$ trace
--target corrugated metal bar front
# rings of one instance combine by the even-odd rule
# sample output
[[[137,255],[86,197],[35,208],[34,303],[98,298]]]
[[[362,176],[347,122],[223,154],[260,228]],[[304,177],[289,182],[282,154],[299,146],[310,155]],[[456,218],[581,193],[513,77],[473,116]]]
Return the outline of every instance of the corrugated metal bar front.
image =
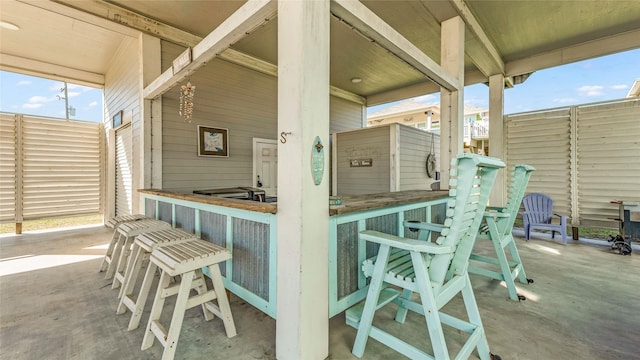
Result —
[[[24,220],[91,214],[98,214],[101,210],[101,174],[100,123],[66,121],[62,119],[28,117],[24,115],[22,135],[23,169],[23,212]]]
[[[571,214],[571,128],[570,107],[550,110],[509,115],[505,116],[506,136],[508,140],[506,147],[506,158],[509,170],[516,164],[526,164],[536,167],[527,188],[527,193],[538,192],[544,193],[554,199],[554,210],[567,215]]]
[[[119,128],[115,132],[115,166],[116,170],[115,193],[116,200],[115,203],[115,216],[132,214],[132,165],[133,161],[132,156],[132,133],[130,124]]]
[[[16,220],[16,125],[15,114],[0,113],[0,223],[13,222]]]
[[[613,200],[640,201],[640,99],[633,99],[577,106],[578,148],[577,154],[578,174],[578,203],[581,225],[617,229],[618,223],[610,219],[619,217],[619,205],[609,203]]]

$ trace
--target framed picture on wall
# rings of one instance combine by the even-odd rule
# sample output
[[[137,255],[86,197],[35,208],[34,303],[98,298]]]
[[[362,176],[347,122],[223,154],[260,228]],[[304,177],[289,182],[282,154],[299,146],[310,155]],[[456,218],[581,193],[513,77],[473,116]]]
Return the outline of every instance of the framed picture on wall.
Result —
[[[113,128],[115,128],[121,125],[123,120],[123,110],[120,110],[114,115],[112,119],[113,121]]]
[[[229,157],[228,145],[228,129],[224,128],[217,128],[198,125],[198,156],[221,157]]]

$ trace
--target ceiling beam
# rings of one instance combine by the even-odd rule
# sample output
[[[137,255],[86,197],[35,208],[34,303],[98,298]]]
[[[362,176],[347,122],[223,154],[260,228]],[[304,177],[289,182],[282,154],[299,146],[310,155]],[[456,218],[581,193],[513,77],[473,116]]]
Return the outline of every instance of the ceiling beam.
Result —
[[[425,82],[388,91],[368,96],[367,99],[367,106],[373,106],[420,96],[436,93],[441,90],[439,86],[433,82],[425,81]],[[464,82],[465,82],[464,86],[486,82],[486,77],[479,70],[467,71],[465,73]]]
[[[190,63],[174,73],[173,67],[167,70],[147,86],[143,91],[144,99],[154,99],[172,88],[178,83],[182,81],[208,62],[258,27],[276,16],[277,0],[249,0],[223,22],[192,49]]]
[[[640,48],[640,29],[636,29],[631,31],[586,42],[522,59],[507,62],[505,66],[506,76],[514,76],[522,74],[530,73],[534,71],[571,63],[592,58]]]
[[[195,47],[203,38],[150,18],[102,0],[89,0],[80,2],[68,0],[54,0],[53,5],[60,9],[58,11],[73,11],[66,6],[76,9],[75,11],[88,13],[94,21],[96,16],[112,23],[117,23],[119,28],[125,27],[132,32],[140,31],[170,42],[186,47]],[[272,76],[277,77],[277,66],[265,61],[230,48],[219,54],[219,58],[232,63]],[[364,105],[367,99],[356,94],[331,86],[330,95]],[[22,0],[20,1],[34,2],[34,0]]]
[[[103,88],[105,81],[104,75],[71,68],[63,66],[7,54],[0,55],[0,70],[15,72],[23,74],[49,78],[55,80],[64,81],[86,86]]]
[[[121,24],[128,28],[134,29],[177,44],[187,47],[193,47],[203,39],[200,37],[174,27],[152,19],[113,4],[100,0],[86,0],[82,1],[64,0],[54,0],[52,1],[90,14],[109,21],[113,23]],[[27,1],[34,2],[34,0],[25,0]]]
[[[450,91],[455,91],[461,88],[460,81],[446,71],[439,65],[403,36],[359,1],[347,0],[333,0],[331,3],[331,11],[337,18],[351,26],[357,31],[367,38],[373,41],[409,65],[440,86]]]
[[[86,1],[79,2],[65,1],[52,1],[30,0],[16,0],[19,2],[29,5],[61,15],[115,32],[127,36],[137,38],[139,34],[138,31],[129,27],[118,24],[105,18],[97,18],[83,9],[73,6],[76,4],[89,4],[92,2]]]
[[[504,63],[500,54],[491,41],[478,21],[468,7],[465,0],[450,0],[457,12],[465,22],[468,28],[474,35],[477,39],[480,45],[478,48],[466,46],[466,51],[472,61],[484,75],[488,77],[492,75],[504,73]],[[473,43],[467,40],[466,45]]]

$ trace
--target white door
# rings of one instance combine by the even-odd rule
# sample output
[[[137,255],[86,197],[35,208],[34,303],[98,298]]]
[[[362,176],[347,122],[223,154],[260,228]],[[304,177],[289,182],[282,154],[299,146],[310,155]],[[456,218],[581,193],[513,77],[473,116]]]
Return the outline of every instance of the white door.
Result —
[[[277,196],[277,143],[275,140],[261,139],[254,138],[253,150],[254,154],[253,158],[254,162],[253,186],[265,190],[267,196]]]

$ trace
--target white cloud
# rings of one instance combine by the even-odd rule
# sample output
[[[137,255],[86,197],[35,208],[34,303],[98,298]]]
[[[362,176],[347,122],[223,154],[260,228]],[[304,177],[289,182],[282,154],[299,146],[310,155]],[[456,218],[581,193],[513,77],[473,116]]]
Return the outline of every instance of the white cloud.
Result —
[[[605,88],[602,86],[598,85],[594,85],[588,86],[590,85],[587,85],[580,87],[577,89],[581,96],[599,96],[604,94],[603,89]]]
[[[53,101],[57,99],[56,97],[33,96],[32,96],[33,97],[29,98],[28,102],[22,105],[22,108],[27,109],[33,109],[42,107],[45,103]]]
[[[22,80],[16,83],[18,84],[15,85],[20,86],[29,85],[33,82],[26,80]]]
[[[74,97],[81,95],[81,93],[76,91],[69,91],[68,90],[67,95],[69,98]]]
[[[94,101],[90,103],[89,102],[88,107],[94,107],[98,105],[98,102],[96,101]]]
[[[428,102],[435,99],[435,95],[431,94],[426,95],[420,96],[413,98],[413,100],[420,102]]]
[[[628,86],[624,84],[620,84],[618,85],[614,85],[610,86],[611,89],[618,90],[624,90],[628,88]]]

